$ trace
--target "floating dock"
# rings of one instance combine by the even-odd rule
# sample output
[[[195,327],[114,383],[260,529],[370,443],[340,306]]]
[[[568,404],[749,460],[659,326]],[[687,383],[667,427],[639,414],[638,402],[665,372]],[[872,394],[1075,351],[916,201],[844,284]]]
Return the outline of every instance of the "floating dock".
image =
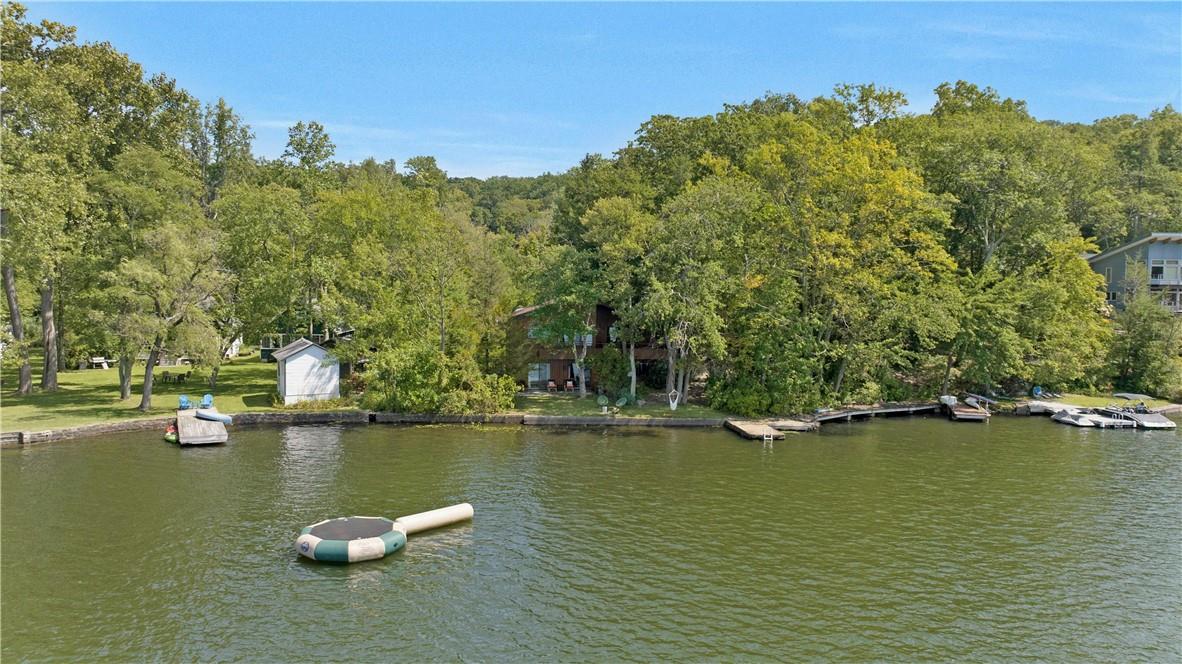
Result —
[[[723,422],[725,427],[748,439],[763,440],[777,440],[785,438],[785,434],[764,422],[728,419]]]
[[[766,422],[771,428],[781,431],[803,432],[816,431],[820,426],[817,422],[811,421],[788,419],[777,419]]]
[[[228,431],[222,422],[200,419],[196,417],[196,411],[192,409],[176,410],[177,420],[178,444],[183,446],[190,445],[205,445],[225,443],[228,439]]]

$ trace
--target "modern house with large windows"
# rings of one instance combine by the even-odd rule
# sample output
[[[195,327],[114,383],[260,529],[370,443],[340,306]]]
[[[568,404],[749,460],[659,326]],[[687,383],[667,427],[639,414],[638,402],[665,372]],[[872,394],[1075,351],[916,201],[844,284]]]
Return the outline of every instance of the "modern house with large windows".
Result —
[[[1140,263],[1144,265],[1148,274],[1150,291],[1160,295],[1161,303],[1175,313],[1182,314],[1182,232],[1160,232],[1089,257],[1088,260],[1093,269],[1104,276],[1107,303],[1119,308],[1123,307],[1124,296],[1127,290],[1127,269],[1130,263]]]
[[[586,347],[586,355],[583,368],[588,387],[594,389],[597,385],[593,371],[586,366],[586,361],[606,348],[618,345],[614,327],[617,318],[611,308],[603,305],[596,306],[591,318],[592,331],[576,339],[563,338],[559,340],[542,338],[535,316],[542,306],[519,307],[512,313],[512,324],[518,327],[525,344],[524,359],[528,369],[524,382],[527,389],[545,390],[550,388],[562,391],[577,383],[574,364],[574,344],[580,344]],[[635,351],[638,367],[651,362],[664,359],[664,350],[649,344],[637,344]]]

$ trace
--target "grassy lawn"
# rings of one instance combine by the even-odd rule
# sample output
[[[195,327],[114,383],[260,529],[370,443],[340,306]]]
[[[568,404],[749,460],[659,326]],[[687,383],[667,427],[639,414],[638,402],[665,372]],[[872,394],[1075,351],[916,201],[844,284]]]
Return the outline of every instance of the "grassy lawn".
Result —
[[[1136,405],[1139,401],[1130,401],[1109,395],[1105,396],[1093,396],[1077,394],[1064,393],[1062,397],[1050,400],[1072,405],[1088,407],[1100,407],[1114,404],[1125,405]],[[1145,403],[1147,407],[1154,408],[1165,406],[1170,404],[1168,400],[1154,399],[1146,399]]]
[[[276,390],[275,364],[261,362],[257,354],[239,357],[222,365],[216,390],[209,390],[207,382],[196,374],[183,384],[159,382],[161,371],[179,372],[177,367],[157,367],[152,400],[153,408],[148,414],[137,410],[142,389],[144,365],[135,365],[133,369],[132,397],[125,401],[118,400],[118,372],[117,368],[59,371],[59,391],[51,393],[40,393],[36,387],[40,379],[39,362],[34,363],[34,393],[22,398],[11,394],[17,379],[16,370],[5,370],[2,377],[4,395],[0,398],[0,431],[34,431],[107,421],[167,416],[175,412],[179,394],[187,394],[196,401],[206,392],[213,393],[215,406],[224,413],[274,410],[271,394]]]
[[[581,399],[574,395],[564,394],[541,394],[532,393],[517,396],[515,411],[535,415],[575,416],[591,416],[602,415],[602,407],[598,405],[594,395]],[[731,416],[701,405],[691,404],[680,405],[676,411],[671,411],[666,400],[649,399],[645,406],[627,406],[620,408],[618,416],[666,418],[672,417],[721,419]]]
[[[187,394],[196,401],[205,392],[213,392],[215,405],[223,412],[275,411],[271,397],[276,388],[275,364],[261,362],[256,354],[239,357],[222,365],[216,390],[209,390],[203,377],[195,375],[184,384],[154,382],[153,409],[146,414],[138,410],[144,367],[139,364],[133,367],[132,397],[124,402],[118,399],[118,373],[117,368],[59,371],[59,390],[51,393],[39,392],[36,387],[40,378],[38,358],[34,362],[34,393],[23,398],[11,394],[17,378],[15,370],[5,370],[1,376],[4,394],[0,398],[0,431],[36,431],[103,422],[169,416],[175,411],[179,394]],[[580,416],[601,415],[601,409],[593,396],[582,399],[566,394],[531,394],[518,396],[516,411],[530,414]],[[673,413],[664,400],[652,400],[644,406],[628,406],[620,409],[619,416],[659,417],[724,418],[726,414],[695,404],[682,405]],[[178,372],[175,367],[157,367],[157,380],[163,371]]]

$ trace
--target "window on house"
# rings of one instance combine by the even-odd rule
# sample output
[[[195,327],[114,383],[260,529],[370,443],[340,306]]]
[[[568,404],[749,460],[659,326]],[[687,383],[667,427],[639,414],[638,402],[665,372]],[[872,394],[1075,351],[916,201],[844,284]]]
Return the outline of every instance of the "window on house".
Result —
[[[530,325],[527,331],[527,337],[531,339],[538,339],[541,335],[541,331],[537,326]]]
[[[1107,266],[1104,270],[1105,282],[1108,287],[1111,287],[1112,283],[1112,268]]]
[[[549,363],[533,363],[529,365],[529,371],[527,385],[530,388],[544,388],[547,382],[550,378],[550,367]]]
[[[1182,311],[1182,291],[1170,289],[1161,291],[1161,301],[1162,305],[1174,312]]]

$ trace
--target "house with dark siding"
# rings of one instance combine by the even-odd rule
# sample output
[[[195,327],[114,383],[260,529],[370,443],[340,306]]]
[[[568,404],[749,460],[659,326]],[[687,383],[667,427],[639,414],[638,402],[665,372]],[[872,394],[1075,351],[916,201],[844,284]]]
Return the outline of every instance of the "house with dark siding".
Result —
[[[574,351],[571,340],[567,339],[557,341],[543,338],[535,317],[543,305],[516,308],[512,314],[511,324],[518,329],[512,338],[521,339],[524,346],[522,359],[528,370],[523,381],[527,389],[546,389],[549,381],[554,381],[559,390],[563,389],[568,379],[577,384],[574,363]],[[617,317],[609,306],[597,305],[591,318],[593,331],[573,341],[586,346],[587,351],[583,366],[589,389],[595,389],[598,385],[593,371],[587,366],[587,362],[595,355],[610,347],[621,347],[614,330]],[[638,371],[646,364],[665,360],[665,350],[653,344],[637,344],[635,349]]]

